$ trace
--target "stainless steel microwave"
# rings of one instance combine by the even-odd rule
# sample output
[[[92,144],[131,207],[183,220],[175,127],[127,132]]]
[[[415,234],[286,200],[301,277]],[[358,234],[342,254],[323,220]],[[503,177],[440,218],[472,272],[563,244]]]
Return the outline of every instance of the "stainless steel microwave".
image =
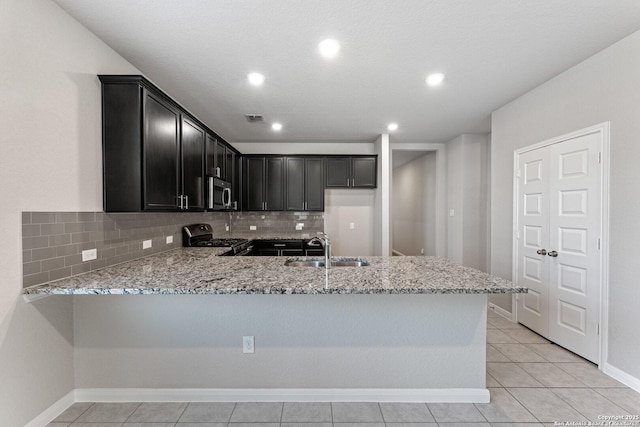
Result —
[[[232,191],[231,184],[216,177],[210,176],[208,179],[208,210],[233,210],[237,209],[237,203],[232,200]]]

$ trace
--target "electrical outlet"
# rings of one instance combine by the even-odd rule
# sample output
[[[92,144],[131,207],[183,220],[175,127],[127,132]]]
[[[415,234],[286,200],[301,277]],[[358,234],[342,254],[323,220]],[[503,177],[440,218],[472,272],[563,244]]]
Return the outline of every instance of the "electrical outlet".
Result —
[[[255,349],[254,344],[254,336],[243,336],[243,353],[248,354],[253,354]]]
[[[454,209],[450,209],[449,214],[450,217],[454,217],[455,213]]]
[[[173,236],[166,236],[166,244],[169,244],[173,243]]]
[[[225,230],[228,231],[230,230],[230,228],[228,224],[225,224]]]
[[[350,222],[349,225],[349,229],[354,230],[355,228],[355,224],[354,222]]]
[[[148,249],[152,247],[152,240],[144,240],[143,243],[143,249]]]
[[[82,251],[82,262],[90,261],[93,260],[97,259],[97,249],[95,248],[91,249]]]
[[[249,227],[250,231],[256,231],[257,229],[258,228],[254,225],[252,225]]]
[[[424,255],[425,251],[424,253],[424,248],[421,248],[421,255]]]

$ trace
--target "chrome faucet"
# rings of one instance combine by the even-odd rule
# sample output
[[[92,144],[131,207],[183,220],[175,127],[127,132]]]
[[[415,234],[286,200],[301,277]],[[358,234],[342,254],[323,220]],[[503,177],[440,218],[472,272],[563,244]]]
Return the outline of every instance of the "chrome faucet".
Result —
[[[322,232],[318,232],[317,235],[309,240],[309,243],[316,242],[320,243],[324,250],[325,262],[325,268],[330,270],[331,264],[331,244],[329,236]]]

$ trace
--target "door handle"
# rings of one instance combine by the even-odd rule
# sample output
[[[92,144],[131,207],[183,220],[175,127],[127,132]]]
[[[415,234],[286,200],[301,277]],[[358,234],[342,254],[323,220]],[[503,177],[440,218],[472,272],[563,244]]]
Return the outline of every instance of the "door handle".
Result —
[[[538,251],[537,249],[537,254],[542,255],[543,255],[543,256],[547,254],[547,251],[544,249],[539,249]]]
[[[548,251],[548,256],[553,257],[557,257],[558,255],[557,251],[550,251],[549,253]]]

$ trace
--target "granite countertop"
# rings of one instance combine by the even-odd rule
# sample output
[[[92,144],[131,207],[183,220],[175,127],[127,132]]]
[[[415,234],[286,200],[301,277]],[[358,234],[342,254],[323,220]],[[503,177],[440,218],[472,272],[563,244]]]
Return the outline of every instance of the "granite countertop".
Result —
[[[517,286],[509,281],[435,257],[364,257],[371,265],[364,267],[334,267],[328,271],[328,287],[325,286],[325,268],[289,267],[283,265],[288,257],[217,257],[228,248],[180,248],[166,252],[80,275],[23,289],[24,296],[99,294],[433,294],[486,294],[527,292],[526,288]]]

